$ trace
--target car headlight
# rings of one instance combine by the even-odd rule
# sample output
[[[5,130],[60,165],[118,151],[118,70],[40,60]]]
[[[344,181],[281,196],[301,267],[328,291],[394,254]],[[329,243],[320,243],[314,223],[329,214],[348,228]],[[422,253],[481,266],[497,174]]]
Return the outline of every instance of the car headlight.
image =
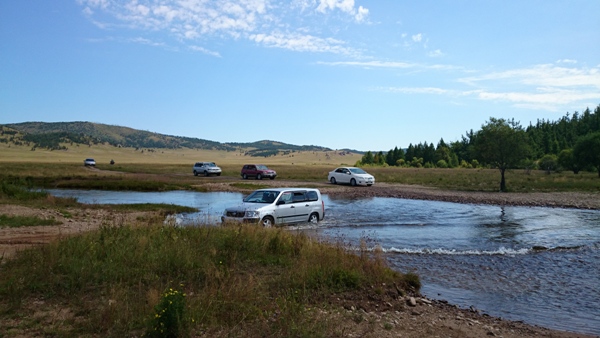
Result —
[[[245,213],[245,217],[248,218],[258,218],[259,216],[259,212],[257,211],[246,211]]]

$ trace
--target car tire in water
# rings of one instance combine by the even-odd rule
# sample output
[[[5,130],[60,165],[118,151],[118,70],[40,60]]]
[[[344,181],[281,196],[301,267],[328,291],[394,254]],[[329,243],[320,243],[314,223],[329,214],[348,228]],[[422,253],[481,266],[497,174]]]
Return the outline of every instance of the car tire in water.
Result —
[[[262,226],[268,228],[268,227],[272,227],[274,224],[274,219],[270,216],[265,216],[261,221]]]
[[[351,179],[350,184],[352,186],[356,186],[356,181],[353,177],[353,179]]]
[[[337,184],[336,179],[333,177],[331,177],[330,182],[333,184]]]
[[[308,222],[313,224],[317,224],[319,220],[319,217],[317,213],[312,213],[309,217]]]

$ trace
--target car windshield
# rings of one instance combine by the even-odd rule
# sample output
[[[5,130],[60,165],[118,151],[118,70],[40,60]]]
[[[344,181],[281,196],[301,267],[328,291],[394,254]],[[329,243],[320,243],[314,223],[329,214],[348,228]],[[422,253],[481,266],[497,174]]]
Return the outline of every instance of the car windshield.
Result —
[[[256,168],[259,170],[268,170],[267,166],[263,165],[256,165]]]
[[[206,164],[208,165],[206,166],[211,167],[216,167],[216,164],[212,162]]]
[[[365,171],[359,168],[349,168],[350,171],[355,174],[368,174]]]
[[[268,204],[273,203],[279,194],[281,192],[275,191],[260,190],[254,192],[245,198],[244,199],[243,201],[249,203],[264,203]]]
[[[91,162],[95,161],[94,160],[94,159],[89,158],[87,159],[86,160],[86,161]]]

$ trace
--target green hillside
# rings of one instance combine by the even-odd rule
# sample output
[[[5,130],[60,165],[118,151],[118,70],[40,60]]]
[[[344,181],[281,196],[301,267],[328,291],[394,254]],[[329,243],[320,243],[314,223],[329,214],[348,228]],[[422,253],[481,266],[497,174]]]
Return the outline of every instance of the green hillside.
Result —
[[[87,122],[56,122],[52,123],[40,122],[25,122],[12,124],[0,125],[0,141],[17,145],[26,145],[34,149],[39,148],[51,150],[65,150],[71,145],[78,144],[89,145],[104,144],[119,147],[163,149],[179,149],[183,148],[209,150],[236,151],[243,150],[246,155],[262,157],[298,151],[330,151],[331,149],[318,146],[300,146],[265,140],[249,143],[222,143],[203,139],[168,135],[134,129],[126,127]]]

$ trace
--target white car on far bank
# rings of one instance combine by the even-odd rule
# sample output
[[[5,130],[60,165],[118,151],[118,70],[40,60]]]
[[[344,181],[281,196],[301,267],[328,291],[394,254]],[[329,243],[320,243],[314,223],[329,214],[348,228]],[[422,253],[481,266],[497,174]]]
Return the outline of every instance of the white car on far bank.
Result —
[[[202,175],[207,176],[214,174],[214,175],[219,176],[220,176],[222,172],[221,168],[217,166],[214,162],[196,162],[193,167],[193,172],[194,176]]]
[[[328,181],[334,184],[349,184],[353,186],[359,185],[372,186],[375,182],[375,178],[360,168],[354,167],[339,167],[332,171],[328,173]]]

